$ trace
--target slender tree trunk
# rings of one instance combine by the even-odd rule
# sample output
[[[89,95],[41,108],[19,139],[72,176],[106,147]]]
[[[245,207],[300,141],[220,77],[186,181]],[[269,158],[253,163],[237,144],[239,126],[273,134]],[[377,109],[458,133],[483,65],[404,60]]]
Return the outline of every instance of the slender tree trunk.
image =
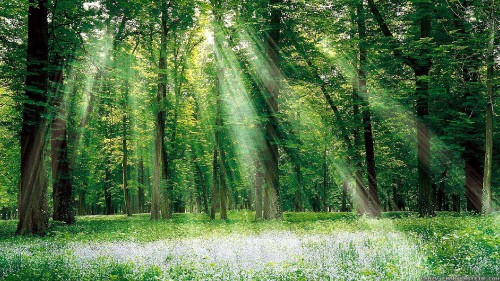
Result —
[[[132,216],[132,207],[131,196],[130,191],[128,185],[128,148],[127,143],[128,133],[127,128],[128,124],[128,120],[127,116],[128,112],[128,93],[129,89],[128,76],[125,84],[124,97],[124,101],[122,117],[122,154],[123,152],[122,159],[122,178],[124,194],[124,211],[128,216]]]
[[[213,180],[212,185],[211,208],[210,217],[211,220],[214,220],[218,207],[218,201],[219,203],[218,196],[219,190],[218,185],[219,181],[218,174],[218,151],[217,144],[214,145],[213,156],[213,171],[212,176]],[[216,139],[218,138],[216,135]]]
[[[429,81],[428,77],[433,63],[429,57],[430,47],[424,44],[417,51],[419,56],[414,64],[413,68],[416,79],[417,134],[418,146],[417,144],[418,156],[419,202],[419,213],[421,217],[430,216],[434,216],[434,208],[432,202],[431,160],[430,136],[429,123],[427,119],[429,114]],[[420,39],[424,39],[431,37],[431,4],[427,3],[417,3],[417,14],[419,15],[420,35]]]
[[[43,157],[45,144],[45,133],[47,129],[47,125],[43,116],[47,102],[48,73],[47,69],[48,55],[48,33],[47,8],[48,2],[44,0],[29,0],[30,5],[28,16],[27,74],[26,79],[26,92],[23,100],[21,138],[21,164],[20,187],[18,199],[19,219],[16,232],[18,235],[35,234],[44,235],[48,225],[46,194],[47,187],[44,181]]]
[[[398,184],[397,180],[393,180],[392,187],[392,193],[394,205],[394,211],[401,211],[403,208],[400,196],[399,188],[401,187]]]
[[[255,218],[257,220],[261,220],[263,217],[263,192],[262,187],[263,181],[262,166],[260,162],[260,160],[256,160],[255,171],[256,169],[255,180],[255,189],[256,193],[255,200],[255,209],[256,213]]]
[[[493,152],[493,91],[494,67],[495,63],[494,58],[495,23],[495,0],[490,0],[489,7],[490,11],[489,18],[490,29],[488,45],[487,60],[487,98],[488,98],[486,110],[486,130],[484,170],[483,188],[482,197],[482,211],[484,214],[488,214],[492,212],[492,199],[491,189]]]
[[[453,194],[451,195],[452,201],[452,211],[455,212],[460,212],[460,196],[457,194]]]
[[[160,218],[160,211],[163,218],[167,218],[169,213],[168,191],[165,191],[165,182],[168,168],[165,155],[166,155],[164,142],[165,128],[165,104],[167,77],[166,74],[166,57],[167,25],[168,7],[166,1],[162,0],[161,5],[161,30],[160,51],[159,64],[157,101],[155,129],[155,149],[153,175],[153,187],[152,198],[151,215],[153,220],[156,220]],[[160,195],[163,189],[163,196]]]
[[[226,169],[224,163],[226,161],[225,157],[225,153],[223,149],[221,147],[220,152],[220,169],[219,173],[220,183],[220,203],[221,207],[220,214],[220,219],[222,220],[226,220],[228,219],[227,212],[227,198],[228,198],[226,182]]]
[[[355,170],[354,175],[356,187],[356,210],[359,215],[362,215],[369,212],[369,198],[368,193],[363,183],[362,176],[362,168],[361,157],[358,152],[358,150],[361,146],[360,129],[359,124],[361,119],[359,109],[360,100],[358,92],[358,87],[356,82],[352,95],[353,103],[353,111],[354,123],[353,134],[354,146],[352,150],[354,154]]]
[[[144,162],[142,156],[141,157],[138,163],[138,192],[137,196],[138,200],[138,210],[140,213],[145,212],[145,201],[144,184],[145,186],[144,177]]]
[[[430,216],[434,215],[432,203],[432,189],[430,163],[430,159],[431,155],[430,150],[430,134],[428,124],[426,120],[428,113],[428,92],[429,86],[427,80],[426,80],[429,73],[429,68],[422,68],[415,72],[416,77],[417,95],[417,116],[418,114],[417,127],[418,153],[419,199],[419,210],[420,216]]]
[[[208,199],[207,193],[207,189],[206,185],[205,178],[202,171],[199,163],[197,161],[195,164],[196,173],[197,173],[198,182],[200,186],[201,190],[201,199],[203,206],[203,211],[207,214],[209,214]]]
[[[111,185],[111,169],[110,171],[111,162],[109,158],[111,156],[107,155],[106,154],[107,161],[106,159],[105,170],[104,190],[105,204],[105,214],[108,215],[112,215],[114,212],[112,204]]]
[[[327,151],[325,147],[323,155],[323,186],[322,207],[323,212],[327,212],[328,210],[327,202],[328,192],[328,175],[327,156]]]
[[[365,43],[366,45],[366,31],[364,0],[360,0],[357,10],[358,14],[357,22],[359,37],[359,58],[358,81],[358,92],[361,98],[362,110],[362,117],[364,132],[365,154],[367,169],[369,204],[370,214],[377,217],[380,216],[380,205],[377,188],[376,168],[375,161],[373,133],[372,129],[371,114],[366,83],[366,73],[367,53]]]
[[[85,215],[86,214],[85,189],[81,188],[80,189],[78,192],[78,205],[77,214],[81,216]]]
[[[455,25],[458,30],[458,36],[465,44],[463,53],[459,58],[463,60],[462,64],[463,96],[464,103],[462,111],[474,125],[465,127],[464,132],[467,136],[462,145],[464,149],[462,155],[464,162],[465,186],[466,206],[468,211],[479,213],[481,212],[481,202],[483,182],[483,172],[484,170],[482,160],[484,160],[481,155],[485,155],[482,149],[482,144],[476,141],[481,130],[475,123],[479,120],[477,112],[475,110],[475,105],[469,105],[480,102],[481,98],[480,91],[478,87],[480,75],[479,72],[479,66],[480,57],[469,44],[471,39],[470,32],[466,27],[467,22],[461,17],[466,17],[467,9],[469,5],[469,1],[465,0],[460,3],[458,13],[461,15],[455,15]]]
[[[124,112],[122,117],[123,133],[122,138],[123,136],[122,143],[123,156],[122,159],[122,176],[124,195],[124,210],[128,217],[132,215],[132,211],[131,198],[130,191],[128,185],[128,175],[127,170],[128,164],[128,160],[127,156],[128,152],[127,143],[127,119],[126,114],[128,114]]]
[[[162,160],[161,179],[162,200],[161,209],[161,213],[162,219],[170,219],[172,216],[170,204],[169,187],[170,175],[172,167],[170,167],[169,156],[167,152],[166,140],[165,136],[166,132],[166,120],[167,116],[165,107],[167,87],[167,77],[166,73],[167,69],[166,62],[166,34],[167,32],[166,21],[163,17],[166,17],[167,11],[165,9],[162,13],[162,33],[161,55],[160,58],[160,74],[159,92],[161,103],[160,116],[157,117],[161,128],[160,136],[161,140],[161,156]]]
[[[278,146],[278,97],[280,89],[279,49],[281,18],[282,12],[279,6],[283,0],[269,0],[270,8],[270,29],[268,32],[266,48],[267,48],[267,54],[270,59],[270,63],[269,68],[270,76],[265,82],[265,86],[267,98],[266,101],[269,109],[265,126],[265,130],[266,152],[263,160],[265,171],[264,178],[266,183],[266,187],[264,191],[264,219],[268,220],[281,218],[280,195],[279,185]]]
[[[296,177],[297,185],[295,193],[295,197],[294,210],[297,212],[303,212],[304,210],[302,196],[302,188],[303,182],[302,178],[301,163],[297,162],[294,162],[294,168]]]
[[[342,187],[341,202],[341,212],[347,212],[348,210],[347,204],[348,190],[348,178],[344,176],[343,181]]]
[[[160,217],[160,198],[162,161],[161,152],[162,154],[162,137],[161,139],[162,129],[163,129],[159,121],[162,118],[160,112],[158,112],[155,124],[155,142],[153,169],[152,188],[151,211],[151,220],[158,220]],[[157,106],[160,107],[160,102],[159,100]]]
[[[438,191],[437,190],[436,206],[436,210],[439,211],[444,211],[446,202],[444,201],[446,200],[445,183],[447,174],[447,170],[445,167],[445,170],[441,173]]]

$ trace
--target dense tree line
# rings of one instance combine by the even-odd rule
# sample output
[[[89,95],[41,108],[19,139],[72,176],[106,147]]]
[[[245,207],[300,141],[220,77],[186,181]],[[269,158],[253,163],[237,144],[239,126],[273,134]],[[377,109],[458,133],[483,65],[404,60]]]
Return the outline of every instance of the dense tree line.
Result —
[[[151,219],[170,219],[174,212],[205,212],[213,219],[228,219],[228,209],[253,209],[257,220],[279,219],[283,211],[353,211],[379,217],[382,211],[418,211],[421,216],[434,216],[436,211],[466,211],[488,213],[497,208],[500,162],[496,92],[498,2],[474,1],[274,0],[147,1],[101,0],[92,2],[63,0],[9,1],[0,12],[0,114],[0,172],[0,211],[3,219],[18,218],[18,234],[45,233],[49,218],[69,224],[75,223],[75,215],[151,212]]]

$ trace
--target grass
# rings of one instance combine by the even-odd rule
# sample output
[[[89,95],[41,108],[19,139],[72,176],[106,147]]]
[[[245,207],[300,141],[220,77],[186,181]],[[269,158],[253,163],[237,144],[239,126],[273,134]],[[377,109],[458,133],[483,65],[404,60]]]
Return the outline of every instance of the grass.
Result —
[[[262,222],[253,222],[253,212],[239,211],[229,213],[230,221],[209,221],[207,216],[200,214],[175,214],[171,221],[151,221],[148,214],[135,215],[129,218],[125,216],[95,216],[79,217],[76,225],[66,226],[53,222],[46,237],[14,237],[16,221],[0,221],[0,280],[92,280],[98,279],[117,280],[419,280],[424,276],[500,276],[500,214],[485,217],[464,215],[440,214],[434,218],[421,219],[412,213],[385,213],[381,219],[359,218],[350,213],[284,213],[282,221]]]

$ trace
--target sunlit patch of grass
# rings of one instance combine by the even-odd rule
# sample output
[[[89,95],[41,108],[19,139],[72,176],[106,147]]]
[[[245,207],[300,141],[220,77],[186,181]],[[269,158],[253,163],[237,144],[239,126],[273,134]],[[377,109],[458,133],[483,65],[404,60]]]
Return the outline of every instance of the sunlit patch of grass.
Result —
[[[210,221],[205,214],[175,214],[171,221],[151,221],[148,214],[135,215],[130,218],[123,216],[97,216],[79,217],[77,224],[67,227],[52,222],[48,237],[14,237],[15,221],[0,221],[0,279],[15,280],[80,280],[102,279],[121,280],[152,280],[158,279],[190,280],[252,279],[257,280],[419,280],[423,275],[442,276],[498,276],[500,272],[500,229],[498,214],[485,217],[476,216],[440,214],[434,218],[419,218],[410,213],[389,213],[379,219],[364,217],[358,218],[350,213],[284,213],[282,221],[260,222],[253,221],[253,213],[248,211],[231,211],[229,221]]]

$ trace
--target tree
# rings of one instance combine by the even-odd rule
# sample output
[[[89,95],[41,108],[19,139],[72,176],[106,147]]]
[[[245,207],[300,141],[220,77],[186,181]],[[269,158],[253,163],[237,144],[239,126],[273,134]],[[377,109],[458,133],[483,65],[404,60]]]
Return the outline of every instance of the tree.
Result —
[[[487,62],[487,95],[486,120],[486,145],[485,154],[484,175],[482,197],[482,211],[484,214],[488,214],[492,212],[492,201],[491,187],[492,173],[493,151],[493,97],[494,73],[494,52],[495,30],[495,16],[494,18],[496,8],[494,0],[490,0],[488,4],[489,14],[489,31],[487,55],[486,64]]]
[[[48,31],[47,8],[48,2],[44,0],[31,0],[28,15],[28,38],[27,61],[26,90],[23,100],[23,117],[21,135],[21,169],[20,188],[18,197],[19,215],[19,221],[16,232],[20,235],[31,234],[45,235],[48,224],[47,203],[46,199],[47,185],[43,162],[45,142],[45,134],[48,126],[45,115],[48,99],[48,72],[47,68],[48,60]]]
[[[360,0],[357,6],[357,21],[359,40],[359,62],[357,88],[356,90],[361,97],[362,113],[363,132],[365,148],[365,155],[367,168],[368,184],[369,205],[370,214],[374,216],[380,216],[380,205],[377,188],[377,183],[375,159],[375,155],[371,116],[370,107],[368,99],[368,94],[366,78],[367,50],[366,52],[366,31],[364,7],[364,0]]]
[[[415,3],[416,15],[416,23],[419,28],[419,38],[415,52],[410,55],[404,55],[399,48],[394,40],[393,35],[373,0],[368,0],[369,7],[384,36],[389,37],[392,41],[391,46],[394,56],[399,59],[412,68],[416,80],[415,85],[417,120],[418,177],[419,195],[419,212],[420,216],[433,216],[434,212],[432,202],[432,186],[430,161],[431,157],[430,136],[430,131],[428,122],[429,108],[429,76],[432,65],[432,59],[429,39],[431,35],[432,3],[429,1],[418,1]]]
[[[168,11],[169,5],[166,0],[161,1],[161,31],[160,52],[158,68],[158,89],[156,101],[157,103],[155,107],[156,111],[155,132],[155,144],[154,163],[152,205],[151,211],[152,219],[159,219],[161,207],[162,218],[170,218],[170,210],[168,194],[168,190],[164,188],[161,199],[160,198],[161,182],[166,180],[168,167],[165,167],[166,153],[164,144],[165,136],[165,104],[167,76],[166,75],[166,49],[168,28],[167,23]]]
[[[270,0],[269,3],[270,14],[269,29],[266,39],[266,50],[269,61],[269,70],[270,77],[265,80],[265,91],[267,107],[265,129],[265,151],[263,160],[265,171],[264,177],[266,184],[264,191],[263,217],[267,220],[272,219],[279,219],[281,215],[280,199],[279,180],[278,127],[278,98],[280,87],[279,50],[280,38],[281,18],[282,14],[281,10],[282,0]]]

